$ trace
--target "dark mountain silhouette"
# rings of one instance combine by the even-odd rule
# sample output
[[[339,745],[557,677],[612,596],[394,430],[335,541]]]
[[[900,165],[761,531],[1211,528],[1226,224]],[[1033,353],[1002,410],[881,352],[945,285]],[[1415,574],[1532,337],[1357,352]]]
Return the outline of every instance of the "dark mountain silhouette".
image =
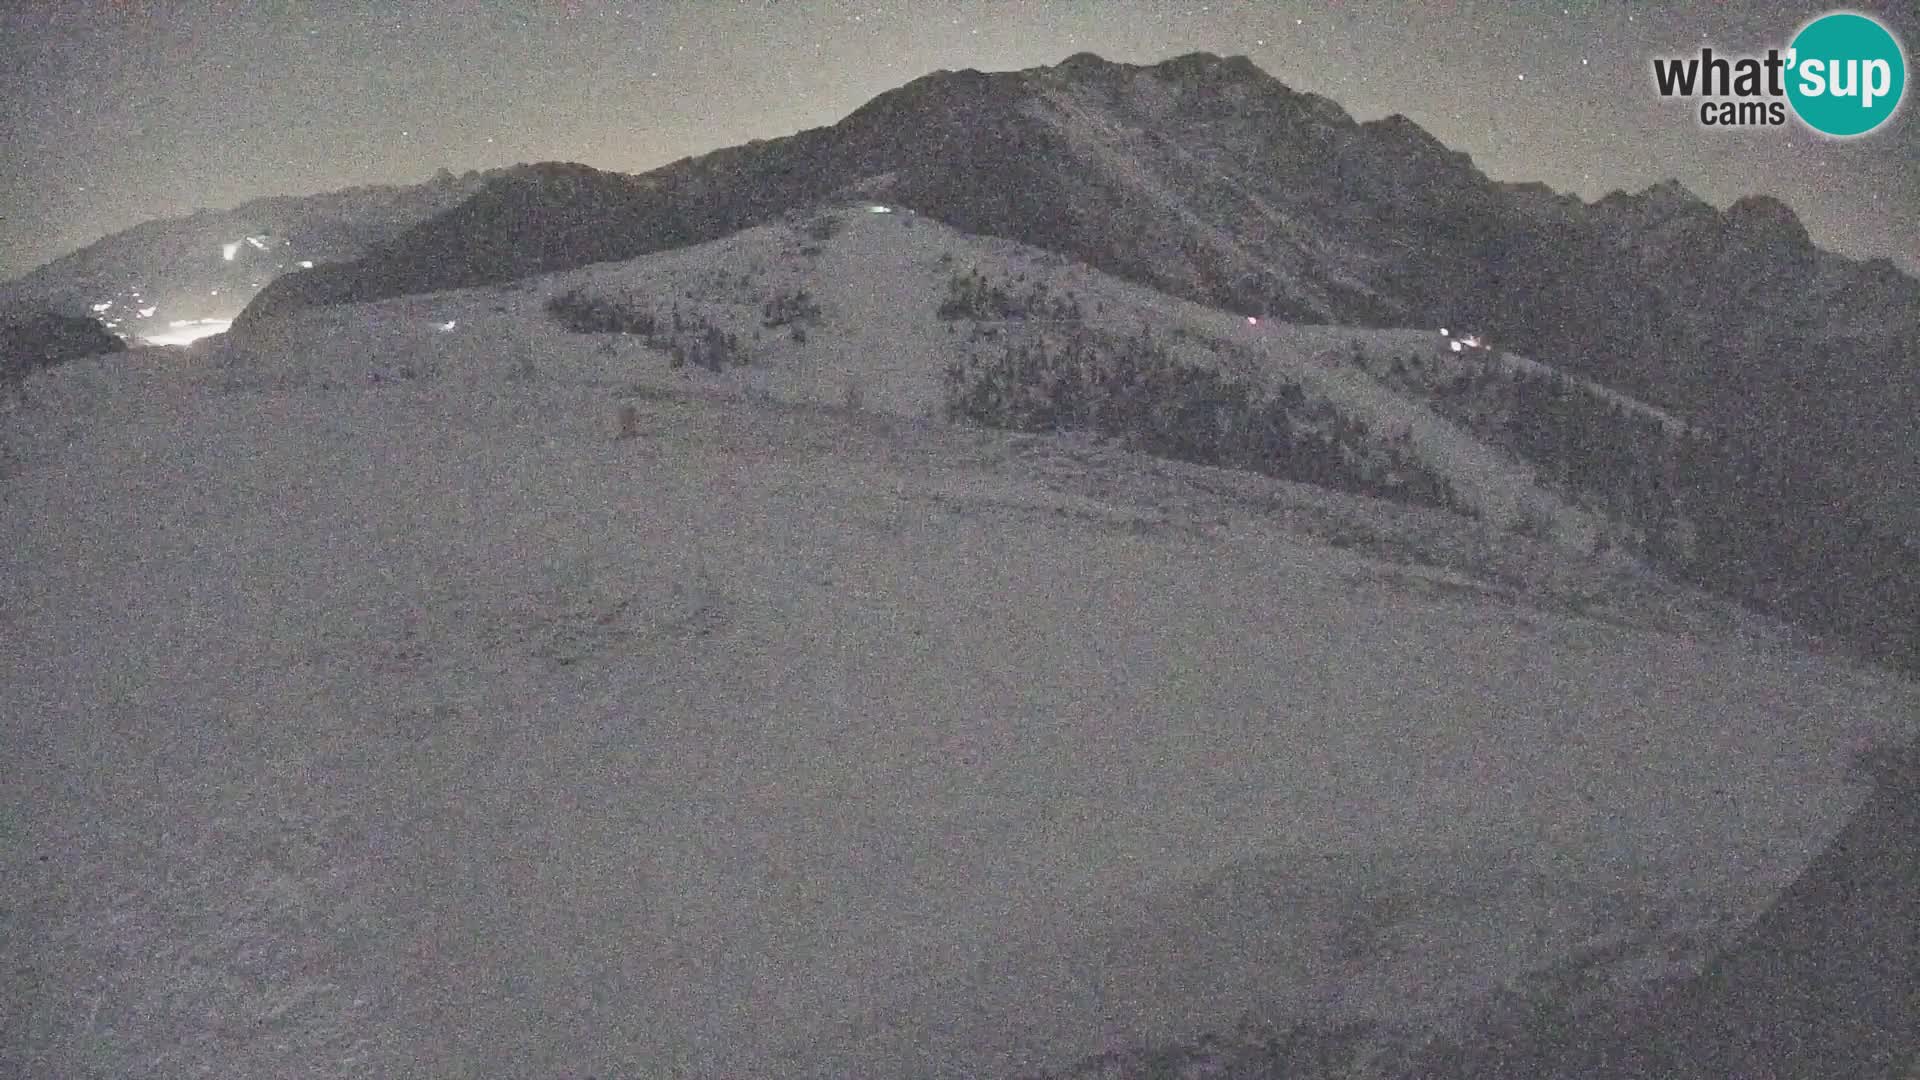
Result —
[[[1820,463],[1862,491],[1895,493],[1920,464],[1920,382],[1912,378],[1920,323],[1920,284],[1883,261],[1857,262],[1817,250],[1790,209],[1771,197],[1746,197],[1720,212],[1673,182],[1587,204],[1536,185],[1498,184],[1403,116],[1359,124],[1330,100],[1291,90],[1243,58],[1196,53],[1144,68],[1081,53],[1054,67],[1007,73],[936,72],[878,97],[834,126],[722,150],[633,177],[549,162],[496,178],[467,200],[347,262],[289,275],[270,286],[242,316],[250,321],[311,304],[350,302],[501,281],[710,240],[826,197],[864,191],[964,230],[1048,247],[1129,279],[1214,306],[1299,320],[1385,325],[1468,324],[1490,332],[1498,346],[1539,358],[1717,426],[1765,426],[1780,438],[1804,436],[1823,447]],[[1867,507],[1882,524],[1920,525],[1920,505],[1896,495]]]
[[[353,268],[322,268],[296,277],[261,301],[256,312],[500,280],[711,239],[830,194],[859,186],[959,228],[1052,248],[1166,291],[1219,306],[1334,321],[1417,326],[1438,319],[1495,324],[1502,341],[1540,353],[1549,344],[1620,339],[1626,299],[1659,298],[1650,318],[1663,333],[1745,342],[1755,334],[1755,302],[1794,301],[1766,312],[1773,324],[1891,340],[1916,324],[1912,312],[1890,322],[1889,312],[1920,302],[1920,286],[1883,263],[1861,264],[1817,252],[1788,207],[1759,196],[1719,212],[1672,183],[1588,205],[1535,186],[1497,184],[1403,116],[1359,124],[1329,100],[1292,91],[1244,59],[1195,54],[1140,68],[1080,53],[1055,67],[1008,73],[939,72],[882,95],[832,127],[723,150],[632,177],[561,164],[535,166],[496,181],[468,203],[374,250]],[[1572,314],[1539,299],[1550,285],[1577,286],[1584,300]]]
[[[1672,182],[1587,203],[1536,185],[1497,183],[1403,116],[1359,124],[1330,100],[1291,90],[1243,58],[1196,53],[1142,68],[1081,53],[1053,67],[1002,73],[938,72],[881,95],[834,126],[715,152],[632,177],[566,164],[535,165],[491,181],[470,199],[348,262],[289,275],[271,284],[241,317],[258,321],[301,308],[490,283],[711,240],[830,196],[881,198],[964,230],[1046,247],[1132,280],[1209,305],[1301,321],[1478,327],[1500,348],[1528,355],[1688,417],[1718,439],[1693,448],[1677,493],[1712,535],[1669,567],[1826,631],[1858,630],[1867,605],[1877,648],[1911,654],[1916,609],[1898,610],[1908,589],[1861,598],[1855,586],[1920,578],[1910,537],[1920,516],[1920,284],[1883,260],[1858,262],[1816,249],[1791,209],[1770,197],[1745,197],[1721,212]]]
[[[1851,1077],[1910,1080],[1920,1060],[1920,854],[1913,842],[1920,829],[1920,745],[1890,750],[1875,763],[1874,790],[1840,833],[1741,935],[1697,976],[1654,984],[1640,991],[1584,1003],[1550,1001],[1520,1024],[1493,1025],[1438,1045],[1401,1080],[1717,1080],[1726,1077]]]
[[[1787,1077],[1840,1076],[1910,1078],[1920,1063],[1920,1019],[1920,855],[1913,844],[1920,822],[1920,788],[1911,778],[1884,780],[1839,836],[1782,895],[1736,947],[1717,959],[1703,976],[1660,1003],[1657,1016],[1610,1053],[1562,1074],[1569,1076],[1717,1077],[1773,1075]],[[1604,1071],[1608,1057],[1615,1063],[1613,1072]]]
[[[0,379],[15,380],[32,371],[88,356],[124,351],[126,345],[93,319],[50,312],[0,315]]]

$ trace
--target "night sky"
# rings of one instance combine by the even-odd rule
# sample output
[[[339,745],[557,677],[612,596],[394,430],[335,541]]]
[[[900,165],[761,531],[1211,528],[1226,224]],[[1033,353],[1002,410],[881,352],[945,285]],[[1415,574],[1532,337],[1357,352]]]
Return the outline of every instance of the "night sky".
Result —
[[[1688,102],[1659,100],[1649,70],[1652,55],[1784,46],[1804,19],[1830,9],[1759,3],[1431,3],[915,2],[863,3],[703,0],[682,3],[435,0],[149,3],[96,0],[11,0],[0,6],[0,271],[5,278],[136,222],[271,195],[423,180],[434,172],[560,159],[634,172],[720,147],[833,123],[879,93],[939,68],[1002,70],[1056,63],[1076,51],[1142,64],[1196,50],[1245,55],[1288,85],[1330,96],[1361,120],[1403,112],[1498,179],[1535,180],[1590,198],[1674,178],[1721,207],[1744,193],[1771,193],[1795,207],[1818,243],[1857,257],[1884,255],[1920,273],[1920,123],[1910,100],[1889,127],[1852,142],[1826,141],[1798,125],[1732,132],[1700,129]],[[1850,5],[1889,24],[1912,52],[1920,36],[1920,5],[1893,2]]]

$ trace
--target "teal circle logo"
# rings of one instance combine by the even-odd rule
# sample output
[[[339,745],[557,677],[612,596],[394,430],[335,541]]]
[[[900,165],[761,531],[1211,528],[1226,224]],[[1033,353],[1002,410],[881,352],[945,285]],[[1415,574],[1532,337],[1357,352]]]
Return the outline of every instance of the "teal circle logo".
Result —
[[[1796,114],[1812,129],[1831,136],[1846,137],[1861,135],[1878,128],[1894,115],[1904,95],[1907,66],[1901,45],[1889,30],[1872,18],[1848,11],[1823,15],[1804,26],[1790,45],[1786,93]]]

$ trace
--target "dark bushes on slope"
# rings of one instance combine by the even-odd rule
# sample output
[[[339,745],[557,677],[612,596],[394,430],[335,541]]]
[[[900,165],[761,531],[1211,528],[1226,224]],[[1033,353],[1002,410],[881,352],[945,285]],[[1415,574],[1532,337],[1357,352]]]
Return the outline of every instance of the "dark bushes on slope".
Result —
[[[822,318],[822,310],[810,293],[803,288],[779,293],[764,303],[762,308],[763,326],[770,328],[799,324],[820,325]]]
[[[568,330],[584,333],[628,333],[650,338],[655,334],[657,321],[652,311],[600,297],[590,297],[582,290],[576,288],[550,298],[545,305],[546,312]]]
[[[630,301],[591,296],[577,288],[550,298],[544,307],[548,314],[567,329],[582,333],[616,333],[640,336],[650,347],[668,352],[671,366],[679,369],[690,363],[716,374],[730,365],[745,366],[739,338],[702,316],[684,316],[676,304],[668,318],[660,318],[649,308]]]
[[[1581,382],[1553,371],[1503,370],[1493,363],[1470,361],[1464,370],[1443,371],[1419,351],[1396,357],[1384,372],[1356,346],[1356,362],[1394,389],[1418,391],[1436,412],[1535,466],[1546,483],[1610,517],[1622,521],[1646,538],[1647,549],[1669,542],[1683,511],[1674,479],[1688,436],[1668,429],[1661,419],[1629,407]]]
[[[1084,430],[1119,439],[1144,452],[1173,459],[1249,470],[1281,478],[1407,502],[1456,510],[1465,509],[1448,482],[1414,457],[1404,436],[1385,440],[1371,437],[1366,425],[1348,420],[1323,403],[1309,403],[1300,386],[1290,383],[1274,394],[1206,368],[1180,363],[1146,331],[1113,344],[1081,330],[1054,348],[1043,343],[1010,345],[998,355],[974,356],[950,365],[944,376],[948,416],[988,426],[1030,432]]]
[[[1023,281],[990,280],[976,268],[964,274],[956,272],[949,278],[947,295],[937,310],[938,318],[948,321],[967,319],[982,321],[998,321],[1027,319],[1079,323],[1083,314],[1077,298],[1070,292],[1063,296],[1054,295],[1045,280],[1037,280],[1018,293],[1012,289]]]

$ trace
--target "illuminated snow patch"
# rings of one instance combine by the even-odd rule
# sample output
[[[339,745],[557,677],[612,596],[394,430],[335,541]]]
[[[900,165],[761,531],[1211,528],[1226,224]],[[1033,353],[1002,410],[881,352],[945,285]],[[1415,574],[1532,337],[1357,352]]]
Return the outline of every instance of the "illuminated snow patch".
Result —
[[[457,320],[450,320],[446,322],[436,324],[440,330],[444,332],[453,330],[457,324]]]
[[[311,260],[302,260],[297,264],[302,268],[312,268],[316,264]]]
[[[880,214],[893,213],[892,208],[882,205],[871,205],[867,208],[870,213]]]
[[[1247,316],[1247,323],[1250,325],[1258,325],[1258,318],[1253,316]]]
[[[143,340],[148,344],[166,346],[188,344],[203,338],[226,332],[231,327],[232,319],[198,319],[194,320],[176,320],[171,322],[168,330],[157,334],[144,335]]]
[[[110,309],[113,305],[113,301],[109,300],[95,303],[91,305],[91,310],[96,313],[101,313]]]
[[[151,318],[157,311],[157,306],[149,306],[138,309],[138,315],[142,318]]]
[[[245,238],[247,243],[259,250],[263,251],[268,250],[269,245],[265,242],[266,238],[262,237],[249,236]]]
[[[222,256],[225,261],[233,261],[241,244],[238,242],[233,242],[222,245]]]

